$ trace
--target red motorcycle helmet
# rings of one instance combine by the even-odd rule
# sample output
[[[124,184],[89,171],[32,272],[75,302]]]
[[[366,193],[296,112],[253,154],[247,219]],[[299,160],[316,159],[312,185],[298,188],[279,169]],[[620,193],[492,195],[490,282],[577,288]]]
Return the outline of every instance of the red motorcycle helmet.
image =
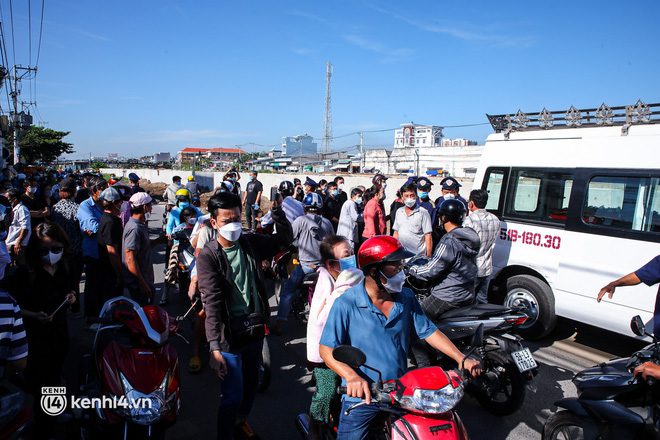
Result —
[[[397,261],[413,257],[415,254],[405,249],[397,239],[391,236],[382,235],[373,237],[365,241],[358,250],[358,265],[360,269],[364,269],[374,265],[391,261]]]

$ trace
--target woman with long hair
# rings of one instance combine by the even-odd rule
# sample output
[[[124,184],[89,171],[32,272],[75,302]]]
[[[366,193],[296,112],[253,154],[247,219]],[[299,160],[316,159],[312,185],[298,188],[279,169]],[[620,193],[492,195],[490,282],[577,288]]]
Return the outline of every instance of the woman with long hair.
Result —
[[[371,187],[367,192],[370,199],[367,203],[364,209],[364,231],[362,235],[363,239],[365,240],[378,235],[382,235],[386,234],[386,217],[382,202],[385,198],[385,192],[384,188]]]
[[[47,221],[35,227],[26,251],[25,261],[11,277],[8,284],[8,291],[17,301],[21,308],[29,349],[26,369],[24,373],[29,390],[36,399],[41,396],[41,387],[56,387],[61,385],[61,375],[69,344],[66,311],[75,300],[75,293],[71,284],[70,267],[70,243],[63,229],[55,223]],[[44,414],[39,405],[35,405],[37,438],[47,438],[52,435],[52,431],[57,418]]]

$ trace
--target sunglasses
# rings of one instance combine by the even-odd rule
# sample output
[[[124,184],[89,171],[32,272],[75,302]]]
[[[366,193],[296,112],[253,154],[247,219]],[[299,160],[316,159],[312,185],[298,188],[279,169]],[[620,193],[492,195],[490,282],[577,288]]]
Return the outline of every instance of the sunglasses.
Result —
[[[45,256],[49,254],[49,252],[52,252],[57,254],[63,252],[64,247],[62,246],[56,246],[54,247],[44,247],[40,248],[39,252],[41,256]]]

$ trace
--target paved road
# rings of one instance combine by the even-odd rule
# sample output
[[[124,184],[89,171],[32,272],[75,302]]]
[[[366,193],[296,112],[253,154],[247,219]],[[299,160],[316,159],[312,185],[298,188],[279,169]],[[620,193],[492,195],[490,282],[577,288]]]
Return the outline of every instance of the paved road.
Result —
[[[544,422],[555,409],[553,402],[565,396],[576,395],[571,379],[575,372],[615,356],[625,356],[642,344],[631,339],[566,320],[560,320],[558,327],[550,336],[540,341],[525,343],[533,352],[540,365],[540,372],[536,379],[537,392],[528,392],[524,406],[518,413],[507,417],[496,417],[483,410],[473,397],[465,396],[457,409],[472,439],[528,439],[539,438]],[[258,397],[249,420],[255,431],[265,440],[291,439],[300,438],[293,422],[296,415],[307,411],[313,390],[309,385],[310,375],[305,368],[305,328],[301,322],[291,319],[283,337],[268,336],[273,361],[273,380],[269,389]],[[181,369],[181,408],[178,421],[168,432],[168,439],[211,438],[215,437],[215,420],[220,390],[220,381],[208,367],[208,355],[204,357],[203,371],[196,375],[189,374],[187,367],[192,349],[177,337],[173,342],[180,355]],[[82,320],[74,320],[71,327],[72,345],[67,376],[75,382],[76,359],[91,346],[92,334],[82,330]],[[164,246],[153,249],[157,289],[162,286],[164,263]],[[186,310],[186,303],[176,296],[166,308],[171,315],[180,315]],[[150,226],[153,234],[157,234],[163,209],[161,205],[155,206]],[[185,325],[186,337],[192,338],[192,328]],[[271,297],[271,306],[275,307],[275,300]]]

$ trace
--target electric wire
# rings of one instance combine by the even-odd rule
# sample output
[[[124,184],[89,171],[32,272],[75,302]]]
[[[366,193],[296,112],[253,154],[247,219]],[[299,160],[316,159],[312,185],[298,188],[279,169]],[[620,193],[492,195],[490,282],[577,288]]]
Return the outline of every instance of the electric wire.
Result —
[[[42,0],[41,15],[40,25],[39,38],[37,50],[37,55],[35,65],[35,70],[38,66],[39,61],[41,46],[43,30],[44,16],[44,12],[45,0]]]
[[[13,13],[13,7],[12,0],[10,0],[9,5],[10,3],[10,18],[11,22],[12,38],[13,58],[13,64],[16,65],[15,48],[15,39],[14,34],[15,34],[14,30]]]

